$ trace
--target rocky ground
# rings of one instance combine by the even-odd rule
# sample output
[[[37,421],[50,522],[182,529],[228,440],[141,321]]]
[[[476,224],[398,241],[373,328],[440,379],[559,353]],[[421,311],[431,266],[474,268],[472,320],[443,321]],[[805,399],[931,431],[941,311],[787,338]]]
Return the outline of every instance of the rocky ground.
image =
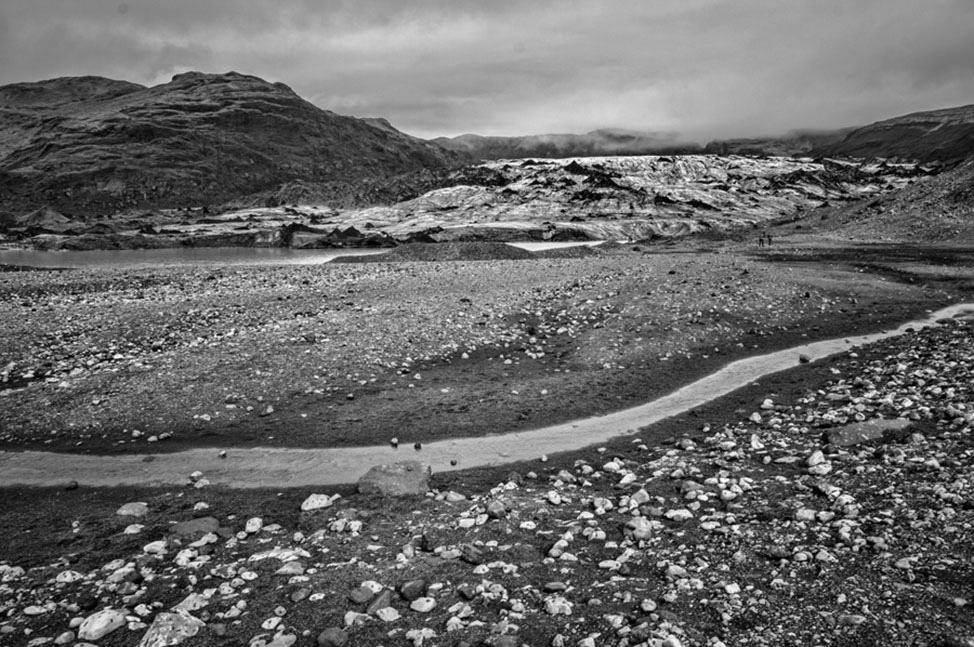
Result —
[[[974,645],[972,546],[972,323],[958,320],[776,375],[686,414],[599,447],[498,468],[432,475],[429,494],[398,499],[358,494],[351,488],[245,492],[198,486],[164,489],[5,489],[0,554],[0,634],[5,644],[370,645]],[[810,253],[767,263],[718,245],[707,255],[623,253],[595,258],[264,269],[223,269],[3,274],[5,321],[16,322],[5,343],[4,446],[107,451],[156,451],[186,445],[386,442],[392,429],[405,440],[510,428],[584,411],[589,415],[648,397],[736,356],[819,336],[875,328],[947,301],[970,300],[971,274],[962,264],[945,270],[919,254],[866,275],[867,257],[812,262]],[[175,415],[168,440],[152,419]]]
[[[208,488],[137,492],[8,491],[0,597],[5,644],[130,644],[315,645],[965,645],[974,644],[972,545],[972,357],[974,325],[963,319],[798,369],[772,385],[757,385],[701,412],[701,419],[668,425],[669,440],[655,442],[657,430],[573,455],[523,464],[491,486],[475,473],[436,476],[426,497],[391,500],[339,492],[261,493],[247,497]],[[30,511],[41,502],[57,516],[39,521]]]

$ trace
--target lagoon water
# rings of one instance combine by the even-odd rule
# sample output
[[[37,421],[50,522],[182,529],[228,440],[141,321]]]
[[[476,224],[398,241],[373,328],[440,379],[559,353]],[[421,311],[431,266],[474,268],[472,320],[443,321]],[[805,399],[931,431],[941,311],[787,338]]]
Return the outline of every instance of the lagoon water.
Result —
[[[175,248],[131,250],[59,251],[17,250],[0,250],[0,264],[35,267],[58,268],[95,268],[106,267],[127,268],[153,266],[241,265],[309,265],[326,263],[340,256],[379,254],[386,253],[388,249],[353,248],[349,249],[310,249],[231,247],[195,248]],[[532,251],[579,245],[597,245],[599,241],[591,242],[536,242],[510,243],[515,246]]]
[[[112,267],[127,268],[151,266],[240,265],[313,264],[326,263],[339,256],[384,253],[385,249],[327,249],[301,250],[281,248],[214,247],[210,248],[177,248],[129,250],[62,251],[10,250],[0,251],[0,264],[55,268],[87,268]]]

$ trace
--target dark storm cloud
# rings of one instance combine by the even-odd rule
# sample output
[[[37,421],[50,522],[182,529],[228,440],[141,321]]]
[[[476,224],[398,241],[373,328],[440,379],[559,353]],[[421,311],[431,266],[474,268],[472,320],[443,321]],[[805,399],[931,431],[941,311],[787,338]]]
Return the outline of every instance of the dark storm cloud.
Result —
[[[0,83],[81,74],[97,74],[149,84],[161,83],[182,70],[240,71],[284,82],[321,107],[359,116],[384,116],[405,131],[427,136],[468,132],[507,134],[584,131],[604,127],[681,131],[693,137],[781,132],[793,127],[830,127],[860,124],[907,112],[974,102],[974,4],[968,0],[745,0],[465,1],[274,1],[238,0],[174,1],[34,0],[0,6]]]

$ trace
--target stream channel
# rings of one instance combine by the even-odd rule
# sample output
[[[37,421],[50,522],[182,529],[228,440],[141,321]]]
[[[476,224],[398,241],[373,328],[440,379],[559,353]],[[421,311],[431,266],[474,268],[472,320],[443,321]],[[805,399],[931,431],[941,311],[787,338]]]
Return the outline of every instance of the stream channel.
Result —
[[[530,430],[479,437],[459,438],[429,443],[416,452],[410,445],[393,449],[391,445],[311,449],[289,448],[225,448],[225,457],[220,457],[221,447],[206,447],[172,453],[105,456],[31,451],[19,452],[0,452],[0,485],[61,486],[73,481],[86,486],[136,486],[189,484],[189,474],[199,470],[211,484],[239,488],[274,488],[324,486],[354,483],[373,465],[413,459],[431,465],[434,472],[505,464],[600,444],[618,436],[635,434],[639,429],[700,406],[766,376],[797,366],[802,355],[814,361],[886,338],[902,335],[910,329],[935,324],[940,319],[973,316],[974,304],[955,304],[887,331],[867,335],[819,341],[771,353],[738,360],[705,377],[651,402],[613,413]]]

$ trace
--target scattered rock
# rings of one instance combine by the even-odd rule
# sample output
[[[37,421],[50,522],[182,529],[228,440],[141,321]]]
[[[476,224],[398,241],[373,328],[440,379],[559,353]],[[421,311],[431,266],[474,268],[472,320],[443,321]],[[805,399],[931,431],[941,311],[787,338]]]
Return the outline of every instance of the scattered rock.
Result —
[[[428,584],[425,580],[417,579],[405,582],[399,586],[399,593],[404,600],[411,602],[422,596],[427,592]]]
[[[304,512],[316,510],[331,507],[335,501],[341,496],[339,495],[330,496],[325,494],[311,494],[305,499],[301,505],[301,510]]]
[[[378,465],[372,468],[358,481],[358,492],[365,494],[378,494],[386,496],[399,496],[422,495],[428,491],[431,468],[416,461],[403,461],[398,463]]]
[[[324,630],[318,635],[317,640],[319,647],[343,647],[349,643],[349,636],[347,632],[340,628],[332,627]]]
[[[88,641],[97,641],[109,634],[126,625],[126,617],[124,613],[114,609],[105,609],[89,616],[82,622],[78,629],[78,636],[79,640]]]
[[[164,612],[157,614],[152,624],[139,643],[138,647],[167,647],[181,644],[198,633],[205,623],[182,610],[171,613]]]
[[[220,528],[219,521],[213,517],[200,517],[177,523],[169,527],[168,532],[173,535],[184,538],[191,538],[211,533],[215,533]]]
[[[911,424],[911,420],[900,418],[894,419],[876,419],[848,424],[825,432],[823,440],[827,444],[837,447],[848,447],[853,446],[882,438],[886,432],[893,430],[900,430]]]
[[[148,509],[147,503],[143,502],[132,502],[122,505],[115,513],[120,516],[130,516],[139,517],[143,516],[147,513]]]
[[[428,597],[420,597],[413,600],[410,604],[410,608],[415,611],[422,613],[430,612],[436,605],[435,599]]]

